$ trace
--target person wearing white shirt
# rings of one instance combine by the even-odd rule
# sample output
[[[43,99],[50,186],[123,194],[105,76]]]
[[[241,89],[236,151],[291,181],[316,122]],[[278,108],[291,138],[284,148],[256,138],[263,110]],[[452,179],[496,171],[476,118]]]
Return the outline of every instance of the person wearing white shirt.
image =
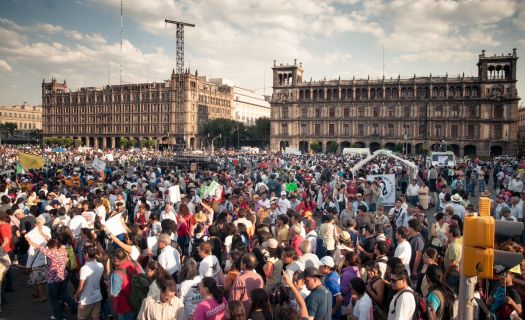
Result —
[[[355,277],[350,281],[352,289],[355,293],[357,297],[357,301],[355,303],[353,307],[352,314],[356,319],[363,320],[369,320],[373,319],[373,306],[372,301],[370,297],[366,292],[366,286],[364,281],[360,277]]]
[[[164,220],[169,219],[173,221],[176,221],[176,215],[174,211],[173,210],[173,206],[170,202],[165,205],[165,209],[161,212],[160,218],[160,222],[162,222]]]
[[[511,204],[511,209],[510,207],[511,215],[514,217],[519,221],[523,221],[523,210],[522,203],[523,203],[517,196],[513,196],[510,200]]]
[[[270,208],[270,200],[266,198],[266,193],[262,193],[261,195],[261,199],[258,201],[259,207],[265,206],[266,208]]]
[[[204,278],[205,277],[211,277],[215,279],[220,285],[223,280],[224,275],[221,267],[217,257],[212,254],[212,244],[208,241],[207,241],[200,244],[198,250],[199,250],[199,254],[203,260],[199,264],[199,275]]]
[[[158,241],[158,247],[161,252],[158,257],[159,264],[163,267],[166,272],[172,276],[181,270],[181,266],[180,253],[176,249],[172,247],[171,243],[171,239],[169,235],[165,234],[160,234]]]
[[[82,228],[88,228],[88,224],[86,220],[82,215],[81,209],[77,208],[72,208],[71,210],[75,215],[69,222],[69,227],[72,233],[76,238],[80,238],[80,233]]]
[[[101,306],[102,296],[100,288],[100,283],[104,270],[103,265],[95,260],[95,257],[97,253],[95,247],[87,247],[84,252],[84,256],[88,261],[81,267],[79,275],[80,282],[75,294],[75,300],[79,302],[78,312],[77,315],[78,319],[99,319]]]
[[[408,229],[405,227],[399,227],[396,232],[396,237],[398,244],[396,248],[393,256],[399,258],[405,267],[409,275],[410,273],[410,266],[409,266],[412,254],[412,249],[409,242],[407,241],[408,235]]]
[[[419,189],[420,189],[416,179],[412,179],[412,180],[411,184],[408,185],[406,193],[409,201],[413,206],[417,205],[418,201]]]
[[[95,213],[101,223],[105,223],[107,214],[105,206],[103,204],[103,200],[101,199],[99,199],[97,203],[97,207],[95,209]]]
[[[281,196],[278,201],[278,207],[282,214],[286,214],[288,209],[292,208],[291,207],[291,204],[289,200],[286,197],[286,191],[282,191],[281,194]]]
[[[390,278],[391,285],[393,290],[397,291],[390,302],[388,310],[388,320],[401,320],[412,319],[415,311],[416,311],[416,300],[414,294],[409,291],[413,291],[409,285],[409,273],[405,273],[405,270],[401,268],[393,268]]]
[[[239,223],[243,223],[246,227],[247,230],[250,230],[252,226],[253,225],[251,221],[246,218],[246,213],[244,209],[240,209],[238,212],[238,219],[233,222],[235,226],[238,226]]]
[[[523,190],[523,183],[521,180],[519,175],[515,175],[513,179],[510,182],[508,188],[513,194],[515,196],[519,196]]]

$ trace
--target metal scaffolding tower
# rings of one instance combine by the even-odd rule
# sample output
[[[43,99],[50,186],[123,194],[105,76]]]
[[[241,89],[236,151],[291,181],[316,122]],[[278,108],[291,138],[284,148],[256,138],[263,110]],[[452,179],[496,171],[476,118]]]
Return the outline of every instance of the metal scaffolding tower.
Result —
[[[183,121],[184,113],[184,26],[193,27],[196,25],[188,23],[165,19],[165,23],[168,24],[168,23],[175,24],[177,28],[176,33],[176,68],[177,84],[176,88],[177,90],[175,115],[176,119],[176,144],[184,143],[184,125]],[[169,128],[167,132],[171,132],[171,128]],[[171,122],[170,120],[169,126],[171,126]]]

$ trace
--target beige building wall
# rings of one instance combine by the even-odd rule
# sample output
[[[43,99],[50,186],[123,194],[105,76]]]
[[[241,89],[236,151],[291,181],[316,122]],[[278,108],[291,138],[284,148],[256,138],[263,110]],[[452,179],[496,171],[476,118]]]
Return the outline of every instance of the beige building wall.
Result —
[[[16,105],[11,106],[0,106],[0,123],[4,123],[9,122],[17,124],[18,130],[23,131],[38,130],[42,130],[42,107],[40,106]]]

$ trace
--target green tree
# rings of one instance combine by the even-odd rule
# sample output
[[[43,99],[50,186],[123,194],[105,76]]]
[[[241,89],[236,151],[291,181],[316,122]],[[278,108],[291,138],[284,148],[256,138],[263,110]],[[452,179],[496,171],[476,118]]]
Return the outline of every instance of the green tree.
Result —
[[[64,146],[65,144],[65,138],[59,137],[58,139],[57,137],[55,144],[57,144],[59,146]]]
[[[332,153],[336,153],[338,149],[338,145],[337,142],[333,141],[329,141],[327,145],[328,152]]]
[[[75,139],[74,139],[73,143],[74,147],[80,147],[82,144],[82,140],[79,138]]]
[[[130,145],[130,147],[134,148],[135,147],[139,144],[138,143],[137,139],[133,138],[132,137],[129,141]]]
[[[129,139],[125,137],[124,137],[120,139],[120,144],[121,148],[126,149],[128,149],[130,147],[130,143],[131,144]]]
[[[156,138],[154,138],[150,140],[149,143],[149,147],[153,149],[156,149],[157,147],[158,142]]]
[[[44,144],[47,146],[51,146],[53,142],[53,139],[49,137],[45,137],[47,138],[44,138]]]
[[[73,139],[69,137],[67,137],[63,139],[64,145],[67,148],[71,147],[73,144]]]
[[[140,146],[141,148],[145,148],[149,147],[149,140],[146,138],[144,138],[140,140]]]
[[[237,144],[237,130],[239,130],[239,140],[240,138],[240,132],[243,132],[245,126],[241,123],[230,119],[220,118],[209,121],[205,126],[204,131],[209,137],[209,141],[214,138],[220,135],[222,136],[214,140],[214,147],[224,147],[228,148]]]
[[[310,149],[315,153],[320,153],[322,150],[322,143],[319,141],[315,141],[310,144]]]
[[[5,123],[0,123],[0,143],[2,138],[7,138],[14,135],[17,130],[17,123],[7,122]]]
[[[394,150],[395,152],[402,153],[404,148],[403,149],[403,144],[401,143],[399,143],[395,145]]]

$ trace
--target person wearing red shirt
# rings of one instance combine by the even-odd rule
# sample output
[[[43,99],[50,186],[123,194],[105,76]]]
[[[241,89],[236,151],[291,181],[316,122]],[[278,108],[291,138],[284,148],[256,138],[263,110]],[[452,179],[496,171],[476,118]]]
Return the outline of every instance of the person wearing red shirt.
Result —
[[[304,219],[304,213],[307,211],[311,211],[313,212],[315,208],[316,210],[317,204],[311,200],[311,196],[307,196],[305,200],[301,202],[297,208],[297,213],[300,213],[303,217]]]
[[[178,226],[177,235],[177,241],[179,245],[182,250],[184,255],[187,255],[188,253],[190,239],[193,235],[192,236],[193,231],[193,227],[197,224],[193,214],[189,210],[186,204],[180,204],[179,212],[177,216],[177,222]]]
[[[7,253],[9,254],[10,252],[14,250],[14,245],[13,241],[11,225],[10,224],[11,220],[8,214],[3,214],[1,215],[0,216],[0,236],[2,249]]]
[[[302,256],[302,253],[300,249],[300,245],[303,241],[304,240],[301,236],[301,226],[299,225],[294,225],[290,228],[291,236],[291,245],[295,250],[298,256]]]

